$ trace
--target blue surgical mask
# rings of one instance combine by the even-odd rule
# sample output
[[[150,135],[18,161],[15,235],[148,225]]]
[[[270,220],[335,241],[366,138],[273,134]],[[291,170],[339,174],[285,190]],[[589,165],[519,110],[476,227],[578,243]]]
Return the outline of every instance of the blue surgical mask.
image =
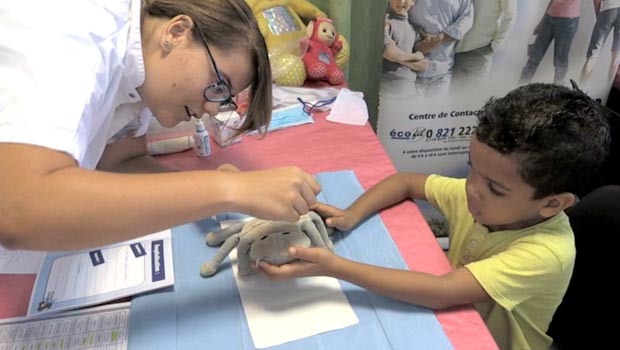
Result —
[[[273,131],[293,126],[305,124],[310,123],[315,123],[312,117],[304,112],[302,104],[296,104],[296,105],[289,107],[276,110],[273,111],[270,123],[268,127],[268,131]]]

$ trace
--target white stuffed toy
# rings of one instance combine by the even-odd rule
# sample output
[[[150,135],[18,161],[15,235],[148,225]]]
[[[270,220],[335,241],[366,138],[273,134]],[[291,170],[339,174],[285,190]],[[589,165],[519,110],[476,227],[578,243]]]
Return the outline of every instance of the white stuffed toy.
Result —
[[[262,260],[275,265],[281,265],[295,260],[289,256],[288,248],[292,246],[311,247],[324,247],[333,250],[333,244],[328,235],[334,230],[326,227],[322,219],[317,213],[310,211],[295,222],[254,219],[248,222],[236,224],[219,231],[207,233],[206,242],[208,246],[215,246],[224,242],[212,259],[202,265],[200,269],[201,276],[209,277],[215,274],[219,265],[234,248],[238,246],[238,267],[240,275],[249,275],[252,271],[252,264]]]

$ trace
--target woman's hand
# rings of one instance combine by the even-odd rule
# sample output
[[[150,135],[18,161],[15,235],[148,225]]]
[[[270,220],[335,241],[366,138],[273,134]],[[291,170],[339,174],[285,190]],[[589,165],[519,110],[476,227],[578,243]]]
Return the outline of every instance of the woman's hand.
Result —
[[[310,207],[316,203],[316,195],[320,190],[320,185],[315,178],[297,167],[292,166],[282,168],[262,170],[258,171],[232,172],[227,176],[231,182],[229,186],[232,197],[229,199],[234,206],[233,210],[245,213],[261,219],[294,221],[298,220],[299,216],[307,213]]]

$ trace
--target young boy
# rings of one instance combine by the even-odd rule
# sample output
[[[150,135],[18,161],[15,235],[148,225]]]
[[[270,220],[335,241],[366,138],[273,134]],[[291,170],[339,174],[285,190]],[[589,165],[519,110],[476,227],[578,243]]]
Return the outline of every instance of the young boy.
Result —
[[[448,257],[454,270],[442,276],[367,265],[342,258],[325,249],[313,248],[291,248],[290,254],[301,261],[277,267],[261,262],[259,271],[273,280],[308,276],[325,275],[345,280],[382,295],[434,309],[440,309],[456,305],[474,303],[501,349],[548,349],[552,341],[545,333],[570,281],[575,259],[574,237],[564,210],[575,202],[574,195],[600,165],[606,155],[610,140],[608,124],[595,102],[580,91],[549,84],[532,84],[515,89],[502,98],[492,99],[481,109],[476,135],[471,139],[469,157],[470,171],[466,179],[455,179],[434,175],[399,173],[390,176],[372,187],[344,211],[322,203],[313,208],[326,218],[327,224],[345,232],[376,211],[407,199],[428,200],[446,216],[450,230],[450,247]]]

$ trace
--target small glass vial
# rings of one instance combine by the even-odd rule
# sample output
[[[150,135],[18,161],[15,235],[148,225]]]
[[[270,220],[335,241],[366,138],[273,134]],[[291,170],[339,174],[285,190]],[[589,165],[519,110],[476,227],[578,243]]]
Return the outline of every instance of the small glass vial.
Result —
[[[195,122],[194,141],[194,149],[197,156],[201,157],[205,157],[211,155],[211,151],[209,139],[209,135],[202,120],[197,118]]]

